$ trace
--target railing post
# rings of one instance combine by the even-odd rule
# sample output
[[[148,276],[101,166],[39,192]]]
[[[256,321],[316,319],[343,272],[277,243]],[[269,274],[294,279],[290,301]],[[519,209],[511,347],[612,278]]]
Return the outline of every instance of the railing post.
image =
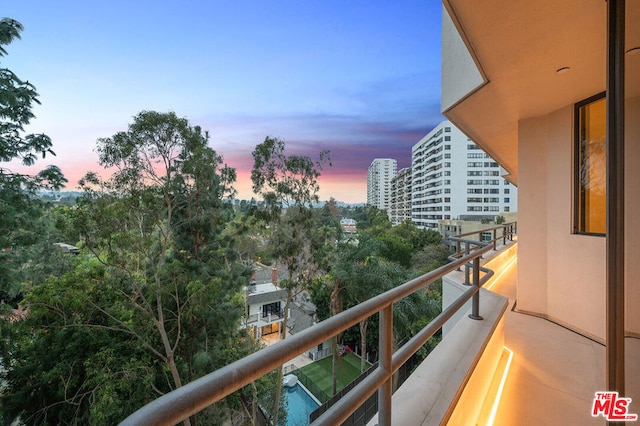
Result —
[[[477,256],[473,261],[473,285],[478,286],[478,291],[473,295],[472,300],[472,312],[468,317],[475,320],[482,320],[484,317],[480,316],[479,309],[480,283],[480,260]]]
[[[460,253],[461,251],[461,246],[460,241],[456,241],[456,253]],[[460,267],[459,267],[455,270],[460,271],[461,271]]]
[[[393,305],[391,304],[380,311],[379,339],[380,351],[379,368],[383,369],[388,374],[388,378],[383,383],[378,390],[378,424],[381,426],[391,426],[392,386],[392,356],[393,338],[392,333]]]
[[[469,285],[471,284],[469,278],[469,262],[465,263],[465,274],[464,285]],[[468,255],[470,252],[470,243],[465,241],[465,255]]]
[[[496,242],[497,238],[497,229],[494,228],[493,231],[493,239],[492,237],[493,243],[493,249],[494,251],[497,250],[497,246]]]

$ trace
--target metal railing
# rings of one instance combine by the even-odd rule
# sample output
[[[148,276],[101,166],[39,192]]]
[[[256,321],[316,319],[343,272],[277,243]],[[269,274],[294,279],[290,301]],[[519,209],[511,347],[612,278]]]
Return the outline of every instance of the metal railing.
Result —
[[[281,366],[294,356],[329,339],[374,314],[379,313],[379,366],[351,391],[313,422],[311,426],[325,424],[339,424],[378,390],[379,424],[383,426],[391,424],[392,375],[469,300],[473,298],[471,319],[482,319],[479,313],[479,289],[491,277],[492,271],[480,276],[480,257],[493,249],[492,245],[478,241],[468,241],[466,253],[450,263],[370,299],[323,321],[299,333],[226,366],[158,398],[135,412],[123,421],[120,425],[173,425],[200,411]],[[473,283],[467,290],[403,346],[393,353],[392,324],[394,303],[429,285],[446,274],[469,264],[473,271]]]
[[[284,318],[284,310],[277,311],[265,314],[261,313],[257,314],[253,314],[248,317],[243,318],[243,323],[246,325],[254,323],[260,321],[264,322],[269,323],[280,320]]]
[[[517,222],[512,222],[489,228],[474,231],[447,238],[451,241],[456,243],[456,254],[449,256],[449,260],[455,260],[464,255],[468,255],[476,248],[480,246],[479,243],[490,245],[496,250],[498,241],[502,240],[502,245],[506,245],[507,240],[512,241],[517,231]],[[463,284],[467,285],[471,285],[470,280],[470,271],[471,267],[468,263],[465,265],[465,272]],[[486,274],[493,274],[492,271],[486,268],[480,267],[479,271]],[[482,241],[483,235],[490,232],[492,233],[492,238],[488,240]],[[479,236],[477,240],[465,238],[475,235]],[[498,230],[502,231],[501,235],[498,235]]]

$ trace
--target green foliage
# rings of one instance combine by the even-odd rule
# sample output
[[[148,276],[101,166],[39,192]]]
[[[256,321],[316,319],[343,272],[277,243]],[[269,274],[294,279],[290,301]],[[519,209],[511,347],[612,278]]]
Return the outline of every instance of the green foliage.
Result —
[[[253,152],[254,164],[251,175],[254,192],[261,195],[264,201],[261,217],[265,218],[271,227],[270,238],[271,252],[276,261],[284,265],[289,273],[288,288],[292,290],[310,282],[316,274],[316,268],[322,259],[322,255],[318,256],[318,250],[334,239],[332,234],[327,230],[315,232],[316,224],[315,216],[311,204],[318,201],[319,186],[317,181],[324,163],[329,161],[328,152],[324,151],[319,154],[319,158],[315,161],[306,156],[285,154],[285,144],[281,139],[266,137],[264,142],[256,146]]]
[[[252,154],[254,161],[251,177],[254,193],[261,195],[267,204],[269,209],[279,213],[283,208],[308,206],[312,203],[318,201],[319,185],[317,181],[324,163],[330,162],[328,150],[320,152],[318,160],[314,161],[310,157],[299,155],[285,155],[285,142],[277,138],[266,137],[263,143],[257,145]]]
[[[117,169],[110,180],[103,181],[94,173],[88,173],[80,184],[86,189],[75,208],[56,211],[48,220],[64,235],[78,234],[83,254],[77,257],[79,263],[57,273],[41,271],[50,277],[44,284],[33,282],[24,300],[29,312],[27,320],[17,322],[1,356],[5,363],[8,382],[7,395],[21,396],[3,398],[3,410],[13,416],[20,414],[27,424],[115,424],[133,411],[156,397],[233,361],[238,358],[238,323],[244,307],[239,293],[250,272],[240,261],[233,239],[243,227],[229,227],[235,211],[224,198],[233,192],[234,171],[223,165],[221,157],[208,147],[208,135],[172,113],[141,112],[126,131],[98,141],[101,165]],[[195,418],[209,424],[212,417],[224,421],[234,403],[230,399],[206,410]],[[57,364],[31,355],[46,347],[51,353],[64,359]],[[24,392],[38,393],[38,399],[29,399]]]
[[[47,154],[55,155],[52,149],[52,140],[45,134],[30,134],[24,135],[25,128],[35,116],[32,111],[33,106],[39,102],[35,86],[29,82],[21,79],[9,69],[2,67],[0,71],[0,162],[7,162],[18,158],[25,165],[29,166],[33,165],[40,154],[44,159]],[[56,189],[61,188],[66,181],[57,167],[51,166],[33,176],[14,173],[4,167],[0,167],[0,189],[13,191],[20,190],[22,185],[31,190],[41,187],[52,188]],[[6,56],[7,52],[4,47],[20,37],[23,26],[17,21],[4,17],[0,22],[0,58]]]
[[[449,262],[448,256],[450,255],[449,249],[443,244],[433,244],[425,246],[422,250],[414,252],[411,258],[411,263],[412,267],[424,273],[431,271]]]
[[[448,250],[441,242],[441,237],[436,231],[419,229],[409,221],[392,228],[385,213],[373,207],[355,207],[352,217],[357,218],[359,230],[357,244],[350,241],[338,245],[329,273],[324,279],[316,281],[311,289],[312,300],[317,307],[319,318],[324,319],[331,315],[333,306],[340,309],[333,309],[334,314],[355,305],[405,282],[418,275],[436,268],[448,262]],[[396,329],[393,335],[397,341],[408,338],[423,327],[439,313],[441,304],[441,296],[437,290],[429,289],[415,293],[393,305]],[[359,346],[364,348],[373,347],[376,351],[378,343],[378,317],[374,316],[345,332],[341,340],[355,344],[360,341]]]
[[[364,231],[376,234],[382,230],[391,229],[391,224],[385,211],[373,206],[368,205],[363,207],[357,207],[353,210],[352,217],[357,223],[357,229],[360,231]]]
[[[105,268],[94,259],[87,258],[78,265],[75,270],[57,278],[51,278],[44,283],[33,287],[26,295],[24,302],[30,313],[21,321],[14,322],[2,321],[3,339],[2,356],[9,390],[2,398],[2,411],[9,419],[20,415],[24,424],[113,424],[148,400],[149,390],[154,383],[153,370],[159,368],[146,354],[133,336],[118,331],[117,326],[96,305],[113,303],[113,287],[105,284]],[[91,321],[91,327],[84,326],[86,321]]]
[[[39,104],[38,95],[34,85],[21,79],[8,68],[0,67],[0,288],[2,292],[0,296],[3,300],[10,301],[18,297],[21,290],[20,282],[25,278],[25,272],[19,267],[30,260],[26,251],[40,240],[35,223],[43,212],[42,207],[33,197],[36,189],[43,188],[60,189],[66,181],[57,166],[50,166],[34,175],[15,173],[1,163],[19,160],[25,165],[32,166],[40,154],[43,158],[48,154],[54,155],[51,138],[43,134],[25,134],[25,128],[35,116],[32,111],[34,105]],[[8,55],[5,46],[20,38],[20,34],[23,29],[22,25],[13,19],[3,18],[0,22],[0,59]]]

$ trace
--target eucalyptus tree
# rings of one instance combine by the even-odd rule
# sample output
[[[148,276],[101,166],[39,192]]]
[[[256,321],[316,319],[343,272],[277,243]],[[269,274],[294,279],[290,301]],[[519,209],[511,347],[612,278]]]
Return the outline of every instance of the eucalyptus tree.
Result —
[[[294,295],[308,286],[317,274],[317,266],[314,239],[315,222],[313,212],[313,204],[319,201],[318,193],[319,189],[318,179],[325,164],[329,162],[329,151],[320,152],[317,161],[303,155],[285,155],[285,142],[277,138],[267,137],[252,152],[254,163],[251,174],[253,192],[260,195],[264,201],[264,208],[261,212],[270,225],[272,230],[270,240],[276,262],[285,266],[289,277],[278,284],[287,291],[284,312],[283,325],[284,331],[283,338],[286,337],[289,307]],[[279,378],[276,391],[276,404],[274,408],[274,424],[277,424],[277,412],[280,396],[282,369],[279,369]]]
[[[75,278],[66,275],[49,282],[47,287],[37,288],[26,298],[33,307],[46,312],[36,316],[44,322],[40,327],[79,338],[84,335],[69,330],[96,330],[96,339],[100,342],[111,340],[131,349],[124,352],[124,361],[117,352],[100,364],[113,369],[115,365],[131,366],[127,371],[127,377],[138,377],[135,395],[105,380],[86,390],[86,382],[68,381],[76,395],[85,395],[88,401],[113,401],[111,408],[131,407],[129,403],[116,403],[125,399],[143,403],[233,361],[237,356],[239,320],[243,310],[241,288],[248,278],[249,270],[238,262],[232,234],[226,227],[234,211],[226,198],[233,193],[234,170],[224,165],[221,156],[208,146],[208,134],[175,114],[144,111],[135,116],[127,130],[99,140],[97,150],[101,165],[115,171],[109,179],[105,180],[90,172],[79,182],[86,192],[73,211],[73,223],[82,235],[82,249],[92,254],[91,261],[82,263],[84,272],[73,271]],[[222,419],[229,401],[224,401],[196,416],[206,424],[213,418]],[[85,348],[94,355],[75,358],[75,368],[88,373],[85,361],[107,351],[103,346],[85,344]],[[85,406],[66,396],[57,405],[77,404],[78,410]],[[109,411],[112,415],[107,423],[128,412]],[[63,291],[74,296],[69,298],[51,297]],[[140,360],[132,366],[127,357]],[[44,339],[53,334],[38,334],[34,331]],[[78,418],[89,415],[83,411]]]

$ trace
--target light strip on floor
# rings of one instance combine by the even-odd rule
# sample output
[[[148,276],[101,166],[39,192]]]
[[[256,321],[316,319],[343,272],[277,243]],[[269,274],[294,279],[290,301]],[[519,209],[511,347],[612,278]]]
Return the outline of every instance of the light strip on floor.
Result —
[[[497,392],[487,424],[490,426],[493,425],[497,411],[501,398],[503,390],[510,367],[511,362],[513,357],[513,352],[508,348],[504,345],[504,349],[509,352],[509,354],[506,365],[504,369],[500,384]]]
[[[514,256],[510,262],[502,268],[501,272],[496,276],[492,278],[491,283],[483,288],[490,290],[502,277],[513,265],[513,264],[517,262],[517,256]]]

